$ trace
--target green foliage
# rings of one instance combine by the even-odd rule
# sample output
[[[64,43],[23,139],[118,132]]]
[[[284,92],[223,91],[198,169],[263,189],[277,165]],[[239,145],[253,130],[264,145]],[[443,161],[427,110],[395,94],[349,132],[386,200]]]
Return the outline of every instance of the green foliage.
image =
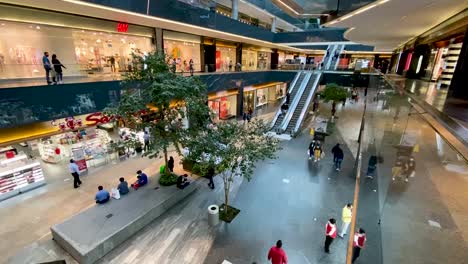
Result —
[[[220,172],[223,178],[225,193],[225,204],[228,205],[228,198],[231,184],[236,176],[242,176],[249,180],[251,179],[257,162],[262,160],[276,158],[275,154],[279,147],[279,141],[271,135],[267,133],[269,129],[268,125],[261,120],[254,120],[247,125],[236,121],[224,122],[215,125],[211,125],[206,129],[195,135],[185,143],[189,150],[188,158],[197,162],[200,167],[200,171],[203,173],[212,167],[218,172]]]
[[[164,54],[160,52],[154,52],[147,55],[133,54],[134,71],[128,74],[122,83],[125,89],[118,104],[108,108],[105,113],[116,116],[125,122],[126,126],[137,130],[150,129],[150,140],[149,151],[144,153],[151,158],[159,157],[163,153],[167,166],[167,149],[171,146],[176,146],[176,151],[180,154],[180,145],[181,141],[205,126],[209,121],[209,109],[206,103],[206,86],[196,77],[184,77],[170,72]],[[182,120],[187,117],[189,121],[189,128],[183,129]]]
[[[332,84],[327,84],[325,88],[322,92],[321,94],[321,98],[323,98],[325,102],[331,101],[336,102],[345,101],[348,95],[347,90],[336,84],[334,83],[330,83]]]
[[[177,180],[178,176],[174,174],[170,173],[164,173],[163,175],[162,173],[159,179],[159,182],[161,186],[169,186],[173,185],[177,183]]]

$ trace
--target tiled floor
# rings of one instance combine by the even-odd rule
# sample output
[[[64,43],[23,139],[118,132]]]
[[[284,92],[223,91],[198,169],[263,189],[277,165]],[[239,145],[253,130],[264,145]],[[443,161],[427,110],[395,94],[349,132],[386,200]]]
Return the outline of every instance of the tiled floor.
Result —
[[[325,140],[325,159],[316,164],[307,159],[306,152],[310,139],[306,125],[303,134],[295,139],[283,142],[283,150],[278,153],[278,159],[259,163],[254,176],[250,182],[237,181],[231,197],[232,205],[242,210],[239,216],[230,224],[221,224],[214,229],[207,225],[207,205],[222,202],[222,189],[218,178],[216,190],[202,189],[183,202],[179,204],[104,257],[101,263],[196,263],[216,264],[226,260],[234,264],[267,263],[266,256],[268,249],[278,239],[282,239],[291,263],[307,264],[311,263],[344,263],[347,241],[338,238],[333,242],[331,255],[323,254],[324,227],[328,218],[335,217],[339,223],[341,208],[353,198],[355,181],[352,171],[354,164],[354,152],[362,110],[362,102],[353,105],[348,102],[344,109],[338,108],[337,130]],[[368,103],[363,159],[365,165],[369,154],[380,154],[385,160],[379,165],[377,177],[372,180],[362,179],[357,225],[366,228],[368,235],[368,243],[357,263],[464,263],[468,257],[468,242],[467,166],[430,127],[416,115],[408,116],[407,99],[388,100],[384,98],[380,101]],[[131,163],[121,163],[112,168],[98,172],[86,179],[83,189],[75,193],[68,182],[53,192],[44,193],[45,197],[30,193],[37,199],[23,197],[24,202],[10,200],[0,204],[0,214],[9,216],[0,220],[0,254],[16,256],[11,263],[32,263],[62,258],[74,262],[48,237],[47,230],[50,225],[77,210],[88,206],[96,184],[104,180],[113,183],[114,173],[132,175],[137,166],[158,166],[156,162],[143,159],[138,159]],[[391,169],[395,156],[395,145],[400,143],[403,135],[406,140],[412,140],[420,145],[420,151],[414,155],[417,163],[416,176],[408,183],[391,180]],[[337,142],[343,143],[345,152],[343,171],[339,173],[332,169],[330,149]],[[321,114],[327,115],[329,105],[322,104]],[[18,241],[7,241],[10,236],[18,237]],[[440,228],[429,223],[440,223]],[[18,212],[12,212],[12,208],[19,208]],[[47,192],[40,188],[37,192]]]

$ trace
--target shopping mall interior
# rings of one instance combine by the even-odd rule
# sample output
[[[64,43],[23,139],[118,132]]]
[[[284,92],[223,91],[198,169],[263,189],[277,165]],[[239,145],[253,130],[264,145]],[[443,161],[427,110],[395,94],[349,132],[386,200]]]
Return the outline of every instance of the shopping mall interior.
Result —
[[[0,11],[0,263],[120,263],[215,264],[410,263],[468,263],[468,79],[468,1],[462,0],[131,0],[1,0]],[[192,143],[196,131],[207,138],[226,126],[240,131],[214,138],[213,153],[237,155],[227,167],[221,157],[209,153],[206,145]],[[193,101],[205,110],[202,121],[195,122]],[[103,204],[96,193],[99,185],[111,193]],[[121,176],[132,185],[127,195],[118,187]],[[149,177],[147,186],[139,186],[140,169]],[[197,148],[206,147],[197,158],[191,157]],[[182,97],[169,97],[181,89],[186,89]],[[201,169],[206,160],[214,161],[207,170]],[[231,208],[236,212],[230,220],[225,218]],[[230,141],[239,153],[228,152]],[[257,123],[263,124],[259,134],[253,130]],[[249,166],[235,165],[253,159]],[[158,100],[143,101],[148,94]],[[76,172],[83,183],[76,184]],[[175,177],[169,185],[166,180],[169,176]],[[173,157],[171,169],[167,157]],[[153,63],[162,54],[159,64]]]

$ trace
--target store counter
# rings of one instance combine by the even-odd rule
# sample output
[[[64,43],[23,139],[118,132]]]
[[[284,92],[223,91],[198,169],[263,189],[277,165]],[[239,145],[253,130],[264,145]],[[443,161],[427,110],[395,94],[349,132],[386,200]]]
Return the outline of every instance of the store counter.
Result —
[[[42,170],[41,165],[38,161],[29,160],[26,155],[22,154],[12,158],[0,161],[0,201],[11,197],[32,189],[36,188],[45,184],[44,177]]]
[[[112,199],[106,204],[94,206],[50,228],[55,241],[76,259],[79,263],[84,264],[94,263],[120,244],[128,239],[144,227],[192,193],[198,188],[198,182],[192,182],[189,186],[182,190],[176,188],[175,186],[155,188],[159,186],[155,177],[150,177],[150,181],[148,185],[140,188],[137,192],[132,190],[128,194],[123,196],[118,200]]]

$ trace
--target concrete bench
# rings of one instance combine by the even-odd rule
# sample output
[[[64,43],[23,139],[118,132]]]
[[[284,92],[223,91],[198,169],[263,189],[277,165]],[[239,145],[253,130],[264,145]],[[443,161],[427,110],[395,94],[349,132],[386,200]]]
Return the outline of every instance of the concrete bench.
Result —
[[[198,187],[197,182],[192,182],[189,186],[182,190],[178,189],[174,186],[166,187],[161,187],[155,191],[157,184],[153,181],[146,186],[142,187],[136,191],[132,189],[129,194],[121,196],[120,200],[111,199],[108,203],[94,206],[69,218],[62,223],[56,225],[51,228],[53,239],[79,262],[83,264],[94,263],[113,249],[133,235],[180,201],[195,191]]]

